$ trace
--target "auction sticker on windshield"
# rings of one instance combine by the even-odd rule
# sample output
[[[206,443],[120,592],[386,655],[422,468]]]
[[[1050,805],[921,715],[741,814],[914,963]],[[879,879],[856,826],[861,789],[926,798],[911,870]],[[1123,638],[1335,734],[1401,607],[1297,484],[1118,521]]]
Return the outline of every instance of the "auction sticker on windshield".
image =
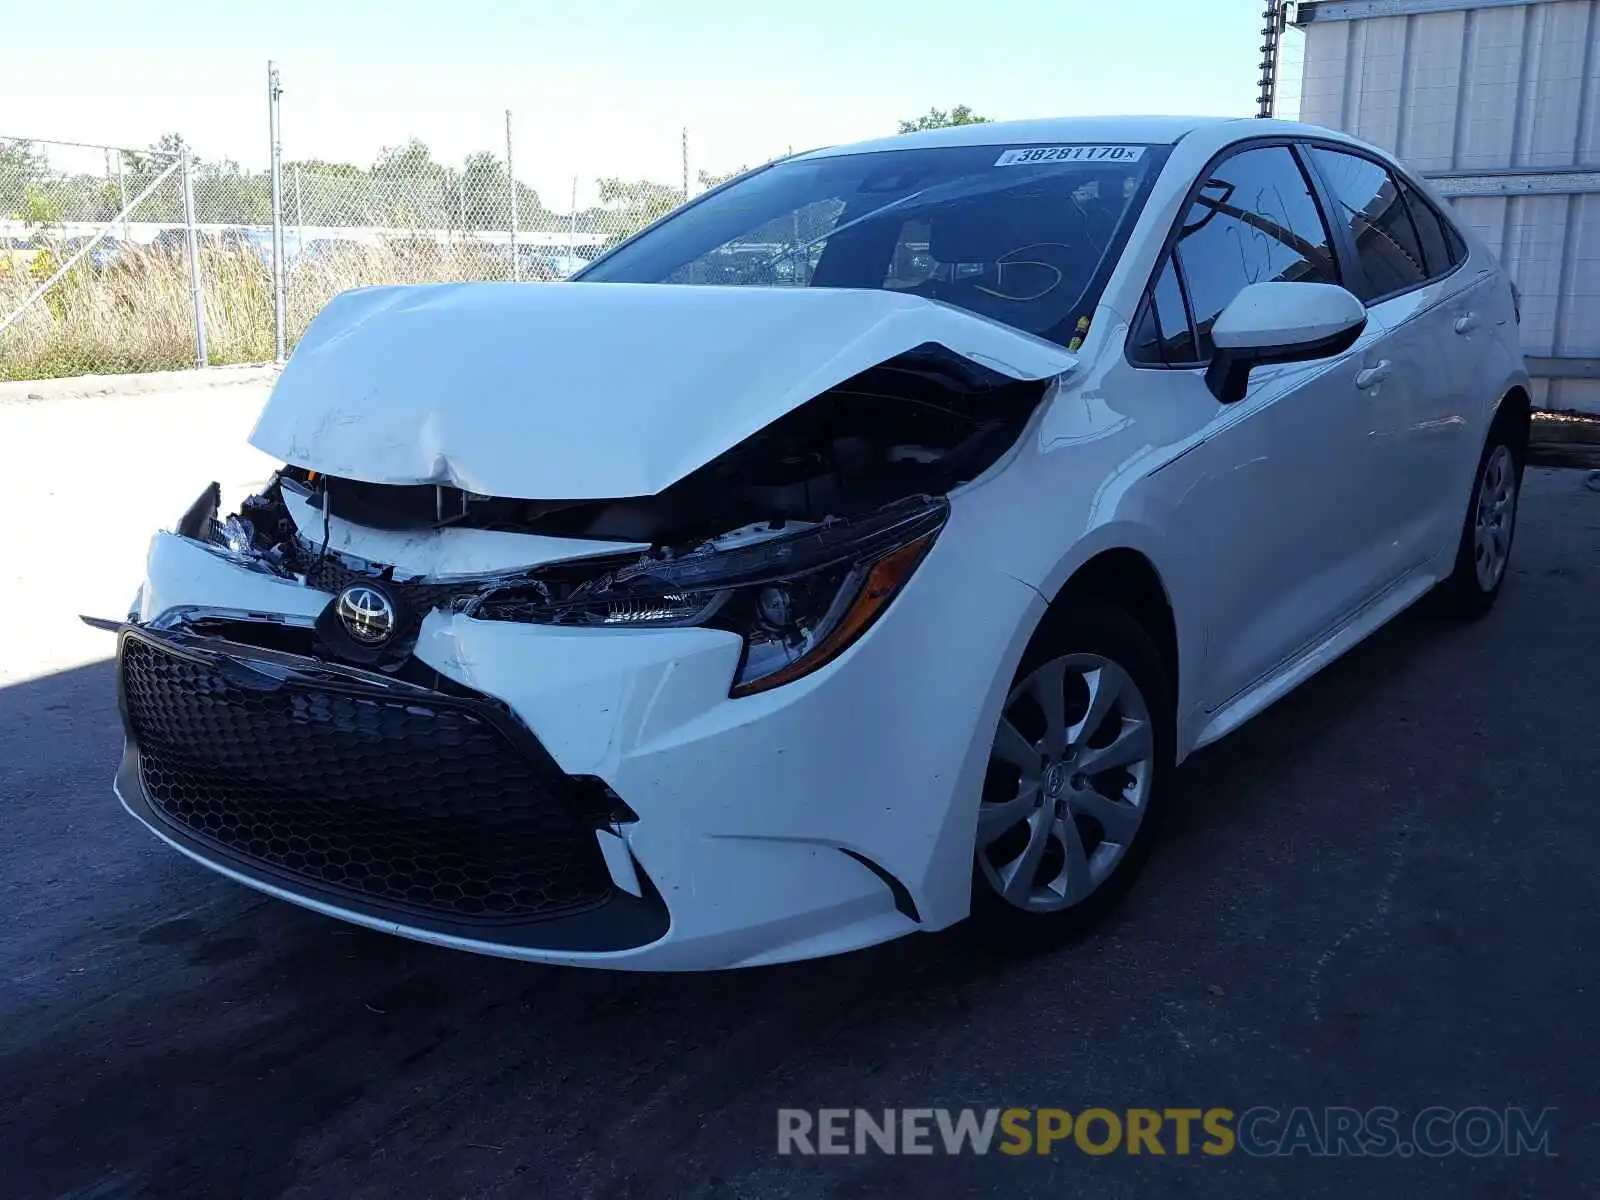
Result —
[[[994,166],[1026,165],[1059,162],[1090,161],[1133,162],[1141,158],[1145,147],[1138,145],[1063,145],[1026,147],[1007,150],[996,161]]]

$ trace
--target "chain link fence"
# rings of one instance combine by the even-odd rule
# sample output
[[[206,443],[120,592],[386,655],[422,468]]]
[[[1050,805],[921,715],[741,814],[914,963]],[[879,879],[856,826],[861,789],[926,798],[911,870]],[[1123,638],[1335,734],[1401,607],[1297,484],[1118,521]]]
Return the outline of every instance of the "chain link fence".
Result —
[[[279,141],[280,87],[270,63],[267,124],[274,149],[270,169],[250,170],[230,159],[194,159],[175,135],[144,151],[0,136],[0,381],[269,361],[289,351],[327,300],[348,288],[381,284],[480,281],[539,282],[566,279],[615,244],[727,176],[700,171],[690,180],[687,132],[681,147],[681,179],[675,183],[622,175],[576,174],[553,195],[538,193],[513,171],[510,112],[503,147],[471,153],[457,163],[439,162],[419,140],[385,148],[369,166],[282,157]],[[1297,116],[1305,38],[1288,20],[1288,0],[1264,0],[1262,103],[1274,116]]]
[[[139,371],[196,365],[196,336],[184,209],[183,156],[150,152],[136,154],[99,147],[52,145],[0,139],[0,379],[28,379],[114,371]]]
[[[270,170],[247,170],[231,160],[193,160],[176,137],[145,151],[0,136],[0,381],[271,361],[279,340],[274,267],[274,204]],[[281,223],[282,344],[289,350],[321,307],[343,289],[376,284],[493,281],[539,282],[566,279],[602,252],[685,201],[689,188],[644,180],[574,176],[559,198],[547,201],[520,179],[513,188],[505,157],[484,150],[456,165],[439,164],[420,142],[386,150],[371,167],[290,160],[280,166],[278,218]],[[695,192],[718,180],[701,173]]]
[[[683,189],[641,181],[574,179],[564,211],[546,207],[532,189],[519,182],[514,194],[502,160],[482,152],[468,158],[461,169],[438,167],[421,174],[359,174],[288,164],[282,173],[287,340],[292,344],[328,299],[344,289],[371,284],[448,282],[472,280],[538,282],[566,279],[602,252],[684,201]]]

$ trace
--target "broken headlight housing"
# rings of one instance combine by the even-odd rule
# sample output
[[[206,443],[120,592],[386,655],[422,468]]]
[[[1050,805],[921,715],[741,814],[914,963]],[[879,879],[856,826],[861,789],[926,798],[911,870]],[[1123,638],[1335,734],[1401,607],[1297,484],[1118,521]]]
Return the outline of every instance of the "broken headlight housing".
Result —
[[[735,697],[761,692],[807,675],[833,660],[866,631],[903,587],[931,547],[948,514],[947,500],[919,496],[852,519],[833,519],[792,532],[772,528],[763,535],[747,531],[679,552],[666,550],[608,568],[577,563],[498,587],[475,598],[465,611],[474,618],[586,627],[715,627],[741,634],[745,648],[731,692]]]

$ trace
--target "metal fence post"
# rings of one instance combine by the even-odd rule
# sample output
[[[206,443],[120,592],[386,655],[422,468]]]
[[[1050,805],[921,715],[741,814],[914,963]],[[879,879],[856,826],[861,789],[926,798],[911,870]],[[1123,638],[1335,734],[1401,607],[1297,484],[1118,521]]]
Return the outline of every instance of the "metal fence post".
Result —
[[[203,286],[198,256],[199,242],[197,234],[194,197],[188,149],[186,145],[180,148],[180,170],[194,322],[196,351],[196,366],[202,368],[208,365]]]
[[[510,247],[513,281],[520,281],[520,262],[518,256],[518,229],[519,219],[517,190],[513,166],[512,133],[512,113],[508,108],[505,114],[506,136],[506,158],[508,181],[510,192]]]
[[[281,144],[279,120],[279,101],[281,89],[275,63],[268,61],[268,74],[271,200],[272,218],[272,265],[274,300],[274,362],[282,364],[285,359],[285,281],[281,173]]]
[[[120,204],[120,211],[123,215],[123,237],[125,241],[130,239],[129,224],[127,217],[129,206],[128,206],[123,167],[123,152],[119,150],[117,154],[117,180]]]

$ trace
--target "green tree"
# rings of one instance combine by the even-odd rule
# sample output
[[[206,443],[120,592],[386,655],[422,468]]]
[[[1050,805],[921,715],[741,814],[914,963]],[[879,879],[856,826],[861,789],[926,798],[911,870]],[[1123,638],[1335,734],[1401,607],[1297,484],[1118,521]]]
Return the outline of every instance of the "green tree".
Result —
[[[133,200],[174,162],[175,157],[185,148],[184,138],[176,133],[163,134],[147,151],[127,151],[123,153],[124,186],[129,200]],[[174,173],[135,209],[131,219],[143,221],[178,222],[183,220],[181,180],[178,171]],[[191,158],[191,167],[196,161]]]
[[[313,158],[314,159],[292,160],[282,164],[283,175],[287,177],[297,171],[303,174],[315,174],[323,176],[351,179],[365,178],[365,172],[361,167],[350,163],[339,163]]]
[[[430,149],[419,139],[412,137],[403,145],[383,147],[369,174],[374,184],[366,208],[366,220],[374,224],[411,228],[444,225],[455,206],[448,194],[451,171],[433,159]]]
[[[485,150],[469,154],[464,160],[457,184],[456,222],[464,229],[503,229],[509,226],[509,198],[504,164],[493,152]]]
[[[22,220],[30,228],[43,233],[63,220],[63,209],[59,200],[42,186],[35,184],[27,187],[22,211]]]
[[[709,190],[749,170],[748,166],[742,165],[729,171],[721,173],[713,173],[702,169],[697,172],[698,180],[701,190]]]
[[[992,119],[975,114],[968,105],[959,105],[947,111],[932,108],[925,114],[913,120],[903,120],[899,122],[899,133],[903,134],[927,130],[972,124],[990,123]]]
[[[683,200],[680,188],[641,180],[631,181],[611,177],[597,180],[601,211],[588,213],[582,221],[587,227],[607,235],[607,245],[617,243],[669,212]]]
[[[355,164],[311,158],[287,162],[282,165],[281,182],[285,219],[306,226],[334,226],[359,223],[359,217],[352,219],[352,214],[364,211],[366,196],[372,190],[367,170]]]
[[[0,172],[13,173],[25,176],[35,176],[45,173],[46,163],[43,155],[35,150],[32,143],[23,139],[2,139],[0,143]]]
[[[262,226],[271,224],[270,175],[266,172],[246,172],[233,160],[225,158],[217,162],[202,164],[195,172],[194,189],[198,222],[206,223],[242,224]]]
[[[0,141],[0,215],[12,219],[24,219],[29,192],[45,174],[46,165],[42,156],[33,150],[31,143],[18,139]]]
[[[411,137],[403,146],[387,146],[382,148],[371,170],[373,178],[384,179],[416,180],[426,178],[439,179],[445,176],[448,169],[433,159],[430,149],[419,138]]]

